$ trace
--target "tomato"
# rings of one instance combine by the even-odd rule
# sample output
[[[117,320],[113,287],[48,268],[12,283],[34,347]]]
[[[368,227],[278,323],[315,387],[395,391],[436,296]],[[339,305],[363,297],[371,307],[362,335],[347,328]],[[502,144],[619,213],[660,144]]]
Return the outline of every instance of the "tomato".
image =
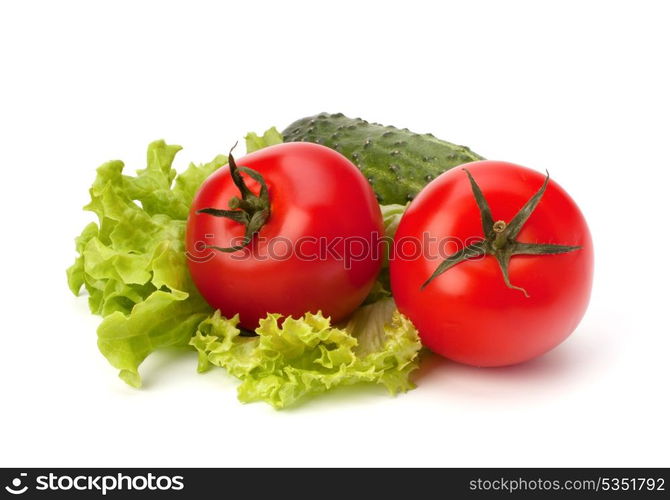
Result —
[[[380,269],[381,257],[372,250],[383,231],[381,214],[372,189],[357,167],[336,151],[313,143],[287,143],[268,147],[235,161],[230,155],[229,165],[216,171],[208,178],[195,196],[187,223],[186,242],[189,269],[195,285],[207,302],[227,317],[239,314],[242,327],[253,329],[268,312],[297,317],[309,312],[321,312],[335,322],[344,318],[360,305],[370,290]]]
[[[399,310],[411,319],[418,330],[422,341],[431,350],[457,362],[478,366],[503,366],[522,362],[543,354],[565,340],[577,326],[586,311],[591,291],[593,270],[593,249],[588,226],[577,205],[562,188],[547,176],[515,164],[497,161],[478,161],[448,171],[431,182],[412,202],[400,223],[395,236],[394,253],[390,266],[391,286]]]

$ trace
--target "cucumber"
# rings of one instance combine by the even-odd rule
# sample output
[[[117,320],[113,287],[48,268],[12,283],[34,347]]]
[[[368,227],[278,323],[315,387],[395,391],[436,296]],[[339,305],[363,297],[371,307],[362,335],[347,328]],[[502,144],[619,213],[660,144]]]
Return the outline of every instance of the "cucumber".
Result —
[[[436,138],[431,134],[417,134],[405,129],[371,123],[360,118],[351,119],[341,113],[333,114],[322,113],[317,115],[300,119],[287,127],[282,133],[285,142],[307,141],[322,144],[339,152],[355,163],[371,184],[381,204],[404,204],[412,200],[425,185],[440,174],[456,166],[483,158],[466,147],[453,144]]]

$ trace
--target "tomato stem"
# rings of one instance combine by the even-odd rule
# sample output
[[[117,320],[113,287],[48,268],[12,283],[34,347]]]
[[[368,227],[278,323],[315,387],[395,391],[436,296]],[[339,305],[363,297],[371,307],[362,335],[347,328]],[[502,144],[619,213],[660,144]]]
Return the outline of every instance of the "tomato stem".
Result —
[[[492,243],[495,248],[499,250],[503,248],[507,242],[507,235],[505,234],[505,230],[507,226],[506,221],[500,220],[493,224],[492,229],[495,234],[495,237]]]
[[[230,199],[228,203],[230,210],[211,208],[206,208],[195,211],[199,214],[204,214],[227,218],[245,226],[245,235],[241,244],[229,247],[221,247],[213,245],[206,245],[205,248],[211,248],[226,253],[231,253],[242,249],[250,243],[254,235],[259,232],[270,216],[270,208],[269,191],[265,180],[258,171],[242,166],[238,167],[232,154],[232,152],[237,145],[235,142],[228,155],[231,178],[240,192],[241,197],[236,196]],[[256,196],[248,187],[239,172],[244,172],[261,185],[260,193]]]
[[[508,269],[511,258],[516,255],[548,255],[566,253],[578,250],[581,246],[560,245],[539,243],[526,243],[517,241],[516,237],[541,200],[549,182],[549,175],[548,171],[541,187],[524,205],[509,223],[502,220],[494,222],[489,205],[480,188],[468,170],[464,168],[469,180],[480,213],[484,237],[483,241],[468,246],[451,255],[440,264],[429,278],[422,284],[421,289],[425,288],[434,279],[459,263],[472,258],[484,255],[491,255],[495,257],[499,264],[505,285],[509,288],[521,291],[526,297],[530,297],[525,289],[514,285],[510,282]]]

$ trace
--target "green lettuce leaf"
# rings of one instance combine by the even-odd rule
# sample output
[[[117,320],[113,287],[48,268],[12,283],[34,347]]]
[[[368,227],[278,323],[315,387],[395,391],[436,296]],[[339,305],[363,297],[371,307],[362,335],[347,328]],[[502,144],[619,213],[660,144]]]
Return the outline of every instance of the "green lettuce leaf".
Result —
[[[282,134],[274,127],[272,127],[265,132],[262,136],[260,136],[253,132],[249,132],[245,137],[247,153],[251,153],[271,145],[279,144],[284,142]]]
[[[79,255],[67,272],[69,287],[76,296],[83,286],[88,291],[90,311],[105,317],[98,329],[98,345],[101,352],[113,366],[120,370],[120,378],[136,388],[141,384],[138,367],[153,350],[165,347],[186,345],[201,321],[214,312],[199,295],[192,282],[187,268],[184,251],[185,221],[195,192],[207,176],[228,161],[223,155],[204,165],[191,164],[185,172],[178,176],[172,166],[175,155],[182,148],[157,141],[148,145],[147,166],[132,176],[123,175],[124,164],[119,161],[108,162],[98,168],[96,178],[90,191],[91,201],[85,208],[97,214],[98,223],[90,223],[76,240],[76,248]]]
[[[90,223],[75,240],[77,258],[67,272],[68,286],[76,296],[85,287],[91,311],[104,317],[97,331],[99,349],[125,382],[134,387],[141,386],[140,365],[155,350],[170,347],[190,346],[198,352],[198,369],[202,371],[218,365],[240,380],[239,397],[243,402],[266,401],[279,409],[337,386],[365,382],[382,384],[392,393],[413,388],[408,376],[416,366],[416,356],[420,346],[416,332],[409,321],[397,312],[382,277],[364,306],[357,310],[346,325],[333,325],[320,314],[308,314],[298,320],[270,314],[260,323],[255,336],[241,335],[237,317],[227,319],[211,308],[199,294],[189,275],[184,249],[186,219],[194,196],[206,178],[228,161],[226,155],[217,156],[212,162],[200,165],[192,164],[179,176],[172,167],[175,156],[181,147],[156,141],[148,146],[146,168],[137,171],[135,175],[125,175],[122,161],[111,161],[100,166],[90,192],[91,202],[84,208],[97,215],[97,222]],[[274,127],[261,136],[251,133],[246,136],[248,152],[282,142],[281,134]],[[382,207],[386,230],[392,232],[405,207]]]
[[[392,239],[395,235],[397,229],[401,219],[409,204],[402,205],[398,204],[391,204],[389,205],[381,205],[381,209],[383,220],[385,236]]]
[[[384,227],[384,235],[386,242],[384,248],[384,252],[382,268],[369,294],[364,303],[371,304],[378,301],[392,296],[391,292],[389,270],[389,245],[391,244],[399,223],[408,205],[393,204],[389,205],[380,205],[382,214]]]
[[[342,386],[365,382],[383,384],[391,394],[414,388],[408,376],[417,366],[417,355],[420,348],[417,333],[412,324],[397,311],[391,298],[358,309],[345,326],[334,326],[320,314],[308,314],[298,319],[289,317],[284,319],[275,314],[269,314],[255,330],[257,337],[241,336],[237,326],[239,318],[226,319],[217,312],[201,323],[191,343],[199,353],[199,370],[203,371],[214,365],[222,367],[242,381],[238,389],[238,397],[243,402],[265,401],[278,409],[292,405],[308,397]]]

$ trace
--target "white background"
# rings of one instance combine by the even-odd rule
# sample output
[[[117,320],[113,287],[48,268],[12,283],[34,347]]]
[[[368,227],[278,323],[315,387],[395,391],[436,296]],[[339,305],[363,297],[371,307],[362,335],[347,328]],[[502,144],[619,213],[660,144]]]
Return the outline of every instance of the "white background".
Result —
[[[668,10],[663,2],[411,2],[254,2],[4,2],[0,8],[0,196],[1,229],[0,466],[670,466],[668,383],[670,372],[668,243],[670,95]],[[73,238],[93,215],[81,212],[96,166],[109,159],[122,158],[131,170],[142,167],[147,143],[159,137],[184,146],[176,167],[210,160],[250,130],[262,131],[320,111],[339,112],[423,132],[466,145],[488,158],[512,161],[549,172],[576,198],[590,223],[596,248],[596,279],[591,306],[579,328],[565,344],[532,363],[504,369],[473,369],[431,357],[419,370],[416,390],[392,399],[379,387],[336,391],[290,411],[277,412],[264,404],[242,405],[236,401],[235,381],[219,369],[198,376],[195,355],[155,354],[142,367],[146,387],[139,391],[127,388],[97,350],[95,331],[99,319],[88,314],[86,298],[75,299],[66,288],[65,269],[74,258]]]

